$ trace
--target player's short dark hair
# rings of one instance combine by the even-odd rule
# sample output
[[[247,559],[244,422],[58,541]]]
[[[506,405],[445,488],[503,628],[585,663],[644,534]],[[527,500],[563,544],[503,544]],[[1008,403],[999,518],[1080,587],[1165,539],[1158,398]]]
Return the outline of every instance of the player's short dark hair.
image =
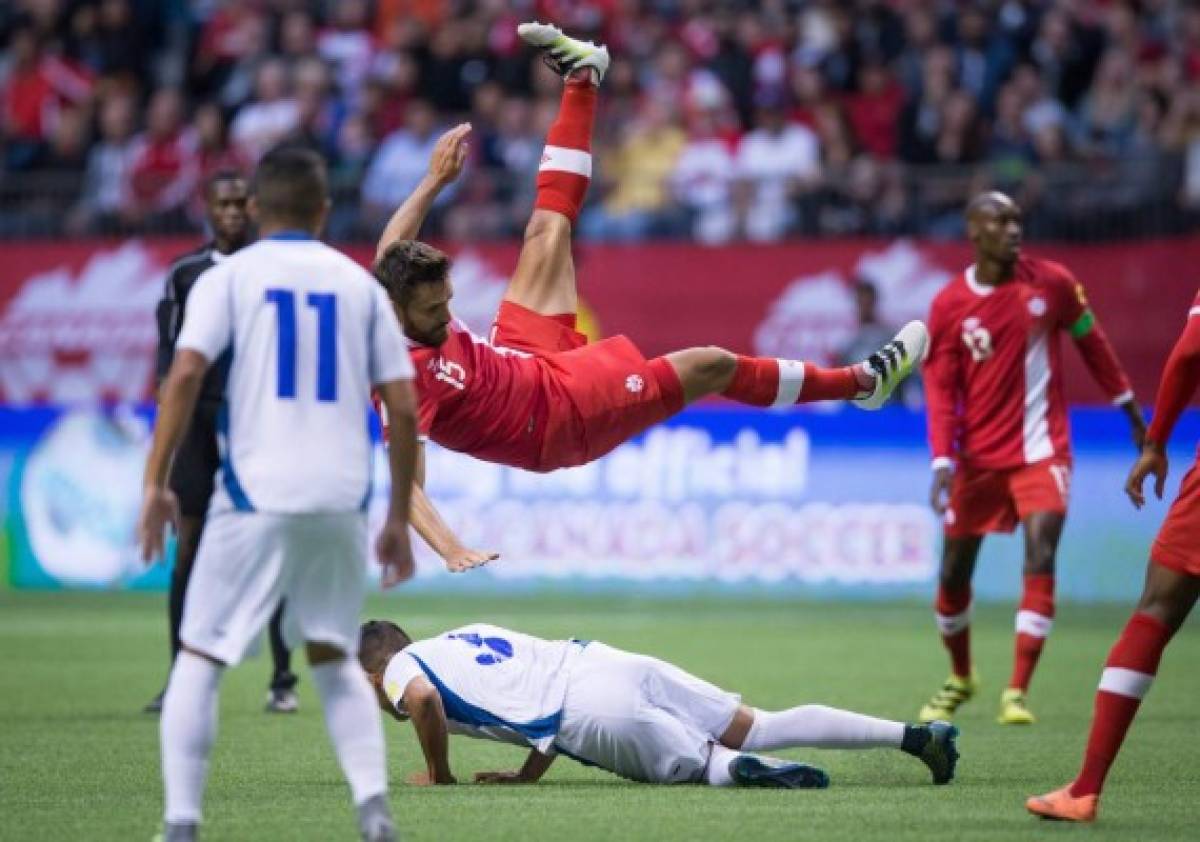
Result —
[[[260,161],[253,177],[253,192],[261,218],[276,223],[310,229],[316,225],[325,209],[328,201],[328,187],[325,163],[318,153],[303,147],[290,145],[273,148]]]
[[[246,175],[241,171],[231,168],[222,168],[211,174],[204,182],[204,195],[208,197],[212,196],[217,186],[223,183],[241,181],[246,181]]]
[[[397,624],[384,620],[369,620],[361,626],[358,655],[360,663],[365,671],[375,674],[382,673],[386,668],[388,661],[397,653],[412,643],[411,638]]]
[[[415,287],[422,284],[441,282],[447,278],[452,262],[449,256],[437,248],[416,240],[400,240],[389,246],[375,263],[373,271],[376,278],[385,289],[392,301],[402,305],[407,304]]]

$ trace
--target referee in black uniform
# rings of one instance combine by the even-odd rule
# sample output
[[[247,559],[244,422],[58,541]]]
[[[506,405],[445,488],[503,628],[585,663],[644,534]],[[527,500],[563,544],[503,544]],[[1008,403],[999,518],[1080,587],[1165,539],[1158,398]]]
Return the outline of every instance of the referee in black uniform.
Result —
[[[171,467],[170,486],[179,499],[181,517],[179,525],[176,558],[169,589],[169,615],[172,662],[180,649],[179,634],[186,592],[214,485],[214,476],[220,465],[216,429],[217,413],[224,399],[227,362],[221,360],[207,372],[192,421]],[[250,225],[247,209],[248,181],[237,172],[223,171],[212,176],[205,185],[206,218],[214,239],[175,260],[166,278],[164,297],[157,306],[158,337],[157,374],[160,383],[172,363],[175,344],[184,316],[187,298],[192,286],[202,273],[248,243]],[[269,630],[273,667],[266,711],[284,713],[297,711],[296,677],[290,670],[290,653],[283,641],[280,628],[283,609],[282,604],[271,620]],[[146,713],[161,713],[163,690],[143,708]]]

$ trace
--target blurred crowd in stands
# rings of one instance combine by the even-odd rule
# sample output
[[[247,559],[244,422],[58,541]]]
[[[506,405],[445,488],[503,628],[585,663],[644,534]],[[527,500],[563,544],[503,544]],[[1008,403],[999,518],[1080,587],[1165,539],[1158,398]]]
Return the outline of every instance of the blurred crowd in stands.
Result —
[[[314,146],[328,158],[337,198],[329,229],[334,239],[371,237],[419,179],[438,131],[465,118],[472,122],[471,166],[437,210],[430,234],[467,240],[518,236],[528,215],[544,133],[557,108],[560,82],[514,35],[518,21],[551,19],[575,35],[606,41],[613,55],[597,125],[593,187],[579,226],[582,237],[607,240],[688,237],[711,243],[821,235],[962,235],[961,208],[968,194],[987,185],[1011,192],[1026,206],[1030,235],[1063,238],[1106,238],[1194,230],[1200,222],[1200,1],[1184,0],[339,0],[6,0],[0,7],[0,236],[196,230],[202,217],[197,187],[210,173],[227,168],[249,170],[265,149],[282,142]]]

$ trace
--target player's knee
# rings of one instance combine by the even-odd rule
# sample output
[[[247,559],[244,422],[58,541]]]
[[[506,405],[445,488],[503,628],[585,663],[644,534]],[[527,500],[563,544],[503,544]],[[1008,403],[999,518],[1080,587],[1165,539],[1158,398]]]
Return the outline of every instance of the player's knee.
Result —
[[[699,350],[694,370],[696,378],[704,383],[709,390],[714,392],[724,390],[731,381],[736,371],[737,365],[736,355],[722,348],[710,346]]]
[[[345,650],[332,644],[320,642],[307,642],[306,647],[306,652],[309,663],[314,666],[342,659],[348,656]]]

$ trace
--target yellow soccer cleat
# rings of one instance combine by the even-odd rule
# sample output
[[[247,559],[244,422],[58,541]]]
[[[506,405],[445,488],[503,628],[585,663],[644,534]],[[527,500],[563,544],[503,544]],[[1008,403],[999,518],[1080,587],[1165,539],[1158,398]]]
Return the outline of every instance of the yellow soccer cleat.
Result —
[[[1001,709],[997,720],[1000,724],[1013,725],[1029,725],[1036,722],[1036,718],[1028,708],[1026,702],[1025,693],[1018,688],[1007,688],[1001,695]]]
[[[1079,822],[1092,822],[1096,819],[1099,799],[1097,795],[1074,796],[1070,795],[1070,784],[1060,789],[1040,796],[1029,797],[1026,802],[1026,809],[1031,813],[1044,819]]]
[[[927,723],[939,720],[949,721],[960,706],[974,696],[979,688],[980,681],[977,673],[973,672],[969,677],[951,675],[942,687],[918,713],[918,722]]]

